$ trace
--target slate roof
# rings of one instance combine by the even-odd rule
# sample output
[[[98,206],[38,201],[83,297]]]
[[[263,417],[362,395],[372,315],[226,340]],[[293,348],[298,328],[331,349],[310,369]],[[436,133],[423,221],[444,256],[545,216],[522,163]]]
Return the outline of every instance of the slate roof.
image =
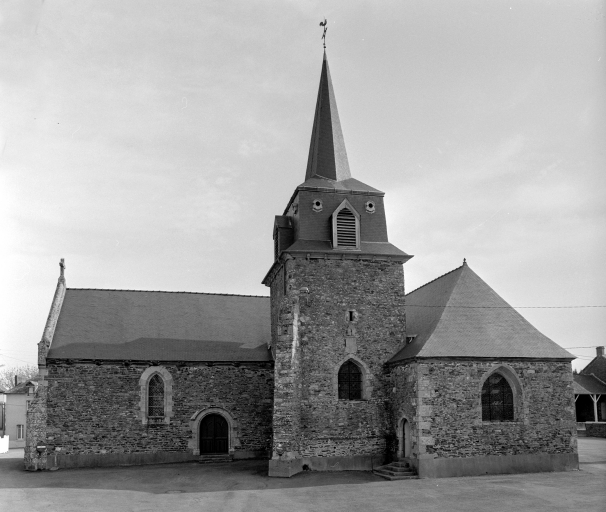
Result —
[[[601,380],[601,381],[606,382],[606,357],[602,356],[597,356],[584,368],[580,372],[580,374],[588,375],[593,374]]]
[[[462,266],[413,291],[406,296],[406,313],[407,335],[416,335],[415,339],[392,357],[391,363],[417,357],[514,358],[564,359],[573,360],[574,356],[543,335],[490,288],[466,263]]]
[[[350,178],[339,181],[336,181],[318,176],[313,176],[297,187],[297,190],[332,190],[348,192],[355,192],[370,193],[378,195],[383,195],[385,193],[360,181],[354,178]]]
[[[606,395],[606,385],[594,376],[593,375],[573,374],[573,388],[575,394],[602,394]]]
[[[170,361],[271,361],[271,355],[266,346],[270,337],[270,310],[269,297],[171,292],[86,289],[67,288],[50,349],[47,358],[54,359],[155,360]]]
[[[310,145],[306,175],[306,180],[317,175],[337,181],[345,180],[351,177],[345,145],[340,123],[332,81],[326,55],[324,51],[322,68]]]
[[[334,249],[330,241],[314,240],[298,239],[283,252],[292,253],[298,252],[303,253],[323,252],[342,253],[357,255],[371,254],[374,255],[396,256],[401,257],[405,260],[413,258],[390,243],[386,242],[360,242],[360,251],[355,251]]]
[[[31,380],[21,382],[7,391],[4,391],[4,394],[27,394],[28,390],[28,387],[33,385],[36,389],[38,385],[36,381]]]

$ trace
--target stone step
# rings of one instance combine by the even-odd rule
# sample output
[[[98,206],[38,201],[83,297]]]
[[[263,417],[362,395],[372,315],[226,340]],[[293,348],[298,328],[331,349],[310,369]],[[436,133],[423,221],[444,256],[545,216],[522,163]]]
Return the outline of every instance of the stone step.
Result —
[[[217,463],[222,463],[231,462],[232,458],[227,454],[206,454],[208,455],[203,455],[199,457],[198,462],[202,464]]]
[[[388,474],[392,476],[404,476],[415,475],[415,472],[411,470],[402,470],[390,468],[381,468],[377,470],[374,470],[382,473],[380,474]]]
[[[407,474],[390,474],[387,472],[383,472],[375,469],[374,474],[376,474],[376,475],[391,481],[398,480],[414,479],[418,479],[417,475],[413,473]]]
[[[418,477],[412,467],[410,467],[409,463],[405,461],[398,462],[394,462],[384,466],[382,466],[374,470],[373,473],[386,479],[389,480],[417,479]]]

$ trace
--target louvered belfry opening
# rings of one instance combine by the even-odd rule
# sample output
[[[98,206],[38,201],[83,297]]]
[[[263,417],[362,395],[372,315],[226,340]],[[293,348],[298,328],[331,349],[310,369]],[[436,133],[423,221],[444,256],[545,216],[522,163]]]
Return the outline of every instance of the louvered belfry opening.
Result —
[[[356,248],[358,245],[357,240],[356,217],[350,209],[345,207],[338,212],[336,222],[336,245],[339,247],[349,247]]]

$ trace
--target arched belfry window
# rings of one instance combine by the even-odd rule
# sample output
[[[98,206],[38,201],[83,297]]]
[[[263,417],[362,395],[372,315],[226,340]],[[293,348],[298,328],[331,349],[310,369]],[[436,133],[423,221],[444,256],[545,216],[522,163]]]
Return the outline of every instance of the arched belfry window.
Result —
[[[338,374],[338,398],[341,400],[362,400],[362,370],[351,360],[344,363],[340,368]]]
[[[155,374],[150,380],[148,386],[148,418],[160,418],[164,417],[164,383],[159,374]]]
[[[482,387],[482,421],[514,421],[514,396],[512,388],[504,376],[497,372],[489,376],[484,383]]]
[[[345,199],[338,208],[334,211],[332,216],[333,238],[333,247],[340,249],[360,249],[360,219],[359,215],[350,203]]]

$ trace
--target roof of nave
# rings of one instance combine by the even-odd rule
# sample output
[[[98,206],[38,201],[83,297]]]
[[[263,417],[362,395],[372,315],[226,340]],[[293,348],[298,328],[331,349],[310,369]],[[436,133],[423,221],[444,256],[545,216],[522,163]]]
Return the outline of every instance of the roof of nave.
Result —
[[[593,375],[573,374],[573,386],[575,394],[602,394],[606,395],[606,385]]]
[[[462,266],[432,281],[408,294],[406,298],[406,315],[407,335],[416,335],[413,341],[407,345],[392,358],[392,362],[418,357],[515,358],[560,359],[575,359],[572,355],[537,330],[464,263]]]
[[[48,358],[63,359],[145,360],[180,361],[268,361],[272,358],[266,346],[270,336],[270,297],[177,292],[87,289],[67,288]]]

